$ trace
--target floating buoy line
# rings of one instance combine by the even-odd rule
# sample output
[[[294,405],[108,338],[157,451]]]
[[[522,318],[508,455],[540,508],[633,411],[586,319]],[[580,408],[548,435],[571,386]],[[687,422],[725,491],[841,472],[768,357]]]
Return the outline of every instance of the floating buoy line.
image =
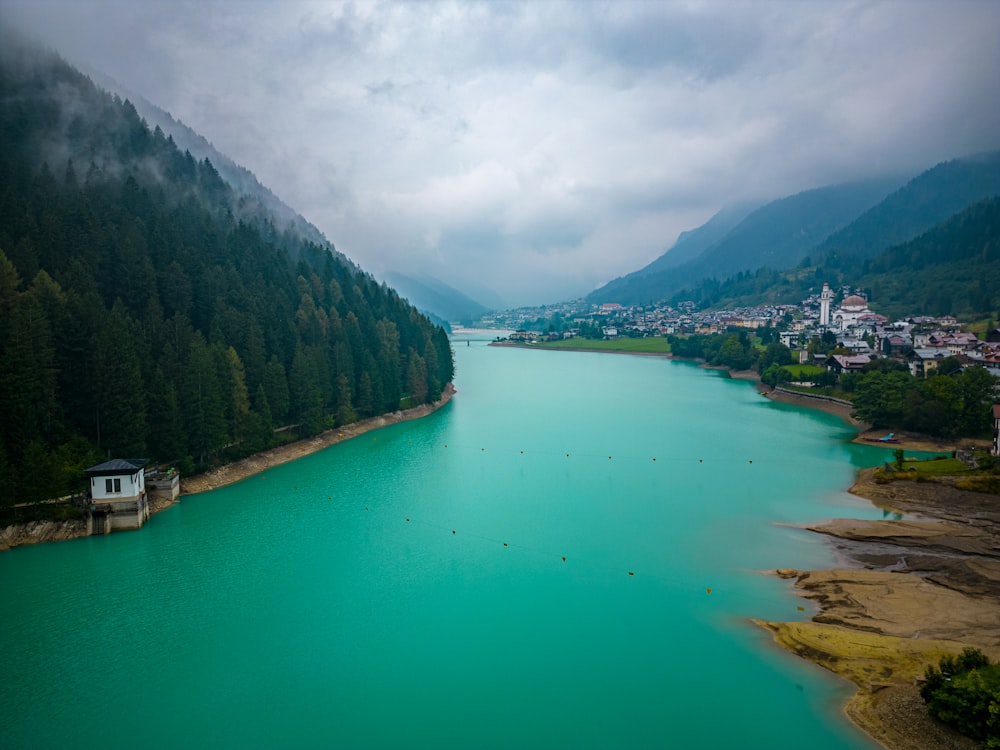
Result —
[[[502,456],[509,450],[518,456],[533,457],[548,457],[573,460],[599,459],[603,462],[646,462],[672,468],[687,464],[709,468],[723,466],[753,466],[753,458],[723,455],[701,456],[683,456],[641,455],[615,452],[609,453],[599,453],[522,448],[516,449],[495,448],[483,445],[467,446],[444,443],[438,449],[487,457]],[[486,543],[497,544],[501,550],[520,550],[549,558],[562,564],[583,564],[590,568],[603,570],[610,573],[615,572],[605,563],[599,564],[581,558],[519,544],[512,541],[459,529],[452,526],[417,520],[412,516],[401,516],[405,524],[420,525],[441,530],[450,536],[461,539],[473,539]],[[630,578],[643,578],[643,572],[623,565],[621,574]],[[393,441],[378,442],[374,435],[370,444],[373,448],[384,449],[392,446]],[[713,587],[703,586],[706,595],[712,595]],[[653,578],[669,581],[667,576],[652,574]],[[372,506],[364,505],[364,512],[370,512]],[[408,439],[405,445],[412,448],[414,443]],[[427,445],[418,446],[426,451]],[[329,494],[326,501],[334,500]]]
[[[610,461],[644,461],[675,464],[692,463],[703,464],[707,461],[705,457],[677,456],[664,458],[663,456],[614,453],[606,454],[570,451],[566,452],[541,449],[509,449],[520,456],[541,457],[548,456],[578,459],[601,458]],[[753,465],[753,458],[718,456],[714,456],[707,460],[714,465]],[[505,450],[478,445],[478,451],[480,455],[502,456]],[[443,443],[440,448],[452,451],[472,451],[472,447],[457,446],[451,443]],[[406,445],[413,445],[409,440]]]

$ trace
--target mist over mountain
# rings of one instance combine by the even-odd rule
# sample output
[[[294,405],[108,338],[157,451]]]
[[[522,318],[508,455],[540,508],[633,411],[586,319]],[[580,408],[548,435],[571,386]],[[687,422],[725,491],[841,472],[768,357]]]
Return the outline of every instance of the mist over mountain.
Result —
[[[450,323],[463,323],[469,326],[474,321],[486,314],[490,309],[440,280],[429,276],[412,276],[399,273],[387,273],[385,279],[399,294],[420,310]]]
[[[662,299],[685,287],[710,278],[724,279],[739,272],[761,267],[784,268],[799,262],[819,243],[876,204],[905,181],[901,176],[875,179],[817,188],[770,202],[740,217],[741,210],[729,211],[716,217],[694,233],[696,237],[711,236],[732,225],[719,239],[690,248],[681,243],[682,262],[670,263],[673,248],[644,269],[624,277],[589,294],[588,299],[595,301],[616,301],[625,304],[634,304]]]
[[[189,152],[199,161],[209,159],[220,175],[241,197],[241,211],[246,215],[265,217],[274,223],[280,231],[292,231],[307,241],[322,245],[333,246],[320,230],[289,206],[259,181],[252,171],[240,165],[218,149],[204,137],[138,93],[129,90],[111,78],[95,72],[90,74],[96,83],[111,93],[131,102],[141,117],[145,119],[151,128],[158,127],[171,138],[180,150]]]
[[[110,95],[56,56],[5,32],[0,40],[0,505],[67,494],[87,466],[110,454],[173,462],[190,471],[261,450],[283,440],[434,400],[453,377],[452,353],[446,334],[392,290],[322,243],[314,242],[252,196],[232,188],[208,158],[197,159],[158,126],[151,128],[130,102]]]
[[[990,196],[1000,194],[1000,150],[958,158],[939,164],[918,175],[841,230],[832,234],[816,248],[816,252],[821,255],[833,253],[869,257],[914,238],[968,207]]]
[[[597,289],[587,297],[594,302],[611,301],[634,304],[674,297],[686,289],[697,299],[711,298],[727,279],[763,268],[779,271],[803,264],[808,265],[829,257],[871,257],[914,238],[976,202],[1000,193],[1000,151],[953,159],[934,166],[911,179],[889,177],[810,190],[766,204],[740,218],[740,211],[721,212],[701,227],[681,236],[673,248],[649,265]],[[681,254],[670,260],[678,249]]]

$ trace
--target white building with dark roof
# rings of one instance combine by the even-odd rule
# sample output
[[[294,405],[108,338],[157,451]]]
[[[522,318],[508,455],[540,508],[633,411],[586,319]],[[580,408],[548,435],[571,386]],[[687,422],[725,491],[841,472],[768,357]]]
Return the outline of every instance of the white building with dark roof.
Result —
[[[85,470],[89,480],[91,534],[105,534],[115,530],[140,528],[150,516],[145,484],[145,469],[148,459],[113,459]]]

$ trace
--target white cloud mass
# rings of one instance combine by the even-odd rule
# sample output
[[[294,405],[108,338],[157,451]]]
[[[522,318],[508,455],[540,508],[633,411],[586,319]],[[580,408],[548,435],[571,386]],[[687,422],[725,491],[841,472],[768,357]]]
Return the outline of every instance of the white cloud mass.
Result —
[[[511,306],[575,297],[651,261],[671,245],[679,232],[698,226],[726,203],[745,198],[767,198],[886,171],[915,173],[943,160],[1000,147],[1000,3],[984,0],[877,2],[348,2],[222,0],[0,0],[0,17],[45,42],[74,64],[102,71],[196,129],[322,230],[340,250],[377,275],[389,271],[429,273],[457,286],[474,283],[494,288]]]

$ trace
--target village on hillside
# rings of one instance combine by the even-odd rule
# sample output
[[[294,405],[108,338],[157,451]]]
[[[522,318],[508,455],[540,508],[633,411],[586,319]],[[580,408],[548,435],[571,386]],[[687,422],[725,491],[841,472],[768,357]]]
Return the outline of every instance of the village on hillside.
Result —
[[[672,307],[665,304],[626,306],[616,303],[592,304],[582,300],[533,308],[521,308],[485,316],[477,323],[480,327],[513,330],[507,340],[524,343],[572,338],[596,329],[603,338],[714,334],[736,329],[771,330],[780,342],[796,353],[800,364],[818,364],[836,373],[859,371],[876,358],[892,358],[905,363],[914,376],[927,376],[946,358],[956,358],[962,366],[979,365],[1000,378],[1000,325],[987,332],[984,340],[964,330],[953,316],[912,316],[894,321],[869,309],[869,302],[859,291],[846,286],[835,292],[827,283],[822,290],[796,305],[772,305],[713,311],[697,311],[691,302]],[[809,346],[814,341],[827,341],[828,347]],[[825,354],[826,349],[847,353]]]
[[[697,311],[693,302],[680,303],[676,308],[665,304],[626,306],[616,303],[593,304],[582,300],[533,308],[522,308],[486,316],[478,322],[480,327],[511,330],[505,341],[525,345],[571,339],[577,337],[607,340],[623,338],[680,337],[753,331],[763,343],[778,342],[789,349],[793,361],[822,373],[828,382],[841,381],[843,375],[862,374],[879,366],[905,367],[914,378],[927,379],[940,371],[949,373],[979,367],[1000,380],[1000,325],[989,324],[982,337],[964,329],[953,316],[911,316],[892,321],[870,309],[869,302],[860,290],[845,286],[836,291],[824,283],[822,290],[796,305],[772,305],[725,310]],[[992,406],[992,454],[1000,457],[1000,405]],[[1000,401],[1000,385],[994,389],[994,401]],[[816,383],[790,383],[792,386],[810,386]]]

